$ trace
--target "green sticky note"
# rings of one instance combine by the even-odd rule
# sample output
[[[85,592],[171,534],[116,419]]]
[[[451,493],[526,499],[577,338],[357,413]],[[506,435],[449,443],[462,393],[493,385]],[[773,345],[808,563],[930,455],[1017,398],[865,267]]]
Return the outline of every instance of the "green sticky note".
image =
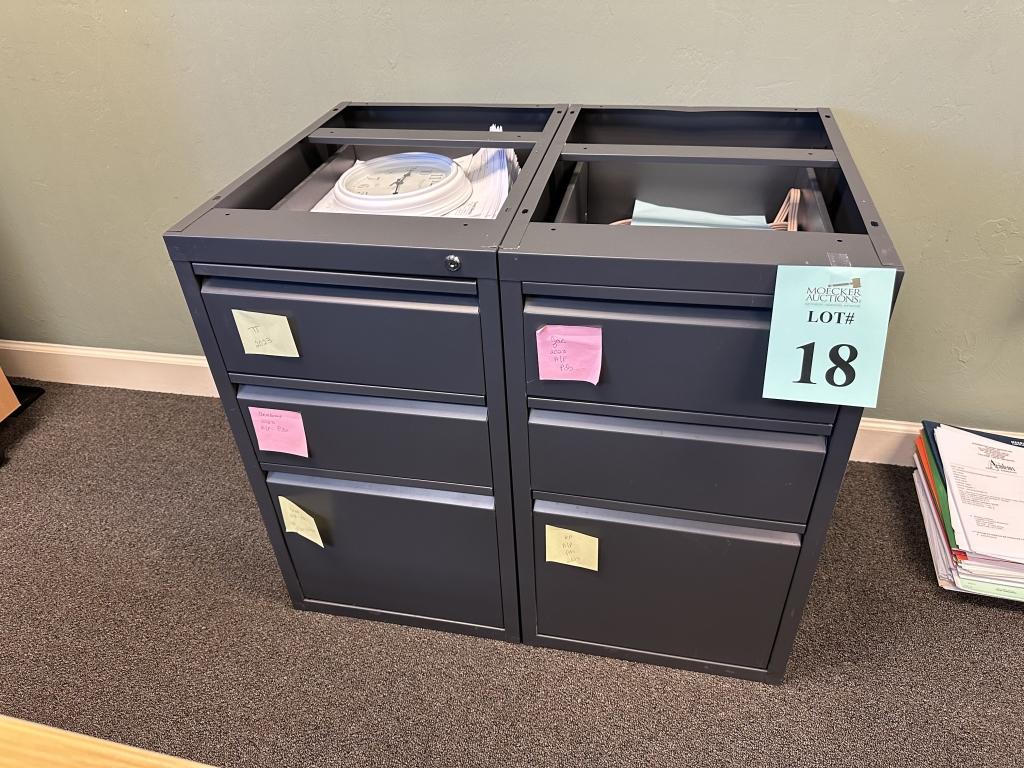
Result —
[[[298,358],[299,354],[292,333],[288,318],[283,315],[271,314],[247,310],[232,309],[234,320],[245,354]]]
[[[876,404],[896,274],[894,269],[872,268],[801,266],[779,266],[777,274],[763,391],[765,398],[870,407]]]

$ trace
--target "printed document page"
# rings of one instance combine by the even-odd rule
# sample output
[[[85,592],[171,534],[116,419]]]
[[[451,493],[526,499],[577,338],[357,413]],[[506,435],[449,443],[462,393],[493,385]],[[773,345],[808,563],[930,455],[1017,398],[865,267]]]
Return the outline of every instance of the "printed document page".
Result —
[[[953,427],[940,426],[935,433],[947,480],[951,510],[958,541],[964,536],[965,549],[980,555],[1024,563],[1024,449],[979,436]]]

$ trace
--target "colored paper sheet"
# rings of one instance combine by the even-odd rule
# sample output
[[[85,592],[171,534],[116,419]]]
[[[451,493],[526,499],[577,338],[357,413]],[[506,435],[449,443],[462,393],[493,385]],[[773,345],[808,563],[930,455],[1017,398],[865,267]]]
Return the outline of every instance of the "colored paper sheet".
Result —
[[[600,327],[556,325],[546,325],[539,328],[536,333],[536,340],[539,376],[540,380],[556,380],[585,381],[595,385],[599,382],[602,359],[602,331]]]
[[[954,573],[954,577],[958,587],[962,590],[976,594],[1024,602],[1024,587],[967,577]]]
[[[308,540],[322,548],[324,547],[315,519],[303,509],[286,497],[278,496],[279,503],[286,532],[294,533]]]
[[[741,215],[727,215],[695,210],[656,205],[639,200],[635,200],[631,222],[631,226],[670,226],[699,228],[770,229],[769,224],[763,214]]]
[[[545,524],[545,539],[546,561],[582,568],[594,571],[598,571],[598,555],[599,539],[595,537],[568,529]]]
[[[932,499],[927,490],[920,465],[920,459],[916,459],[919,469],[913,474],[927,540],[938,584],[945,589],[959,591],[953,576],[956,565],[950,554],[940,527]]]
[[[940,514],[949,547],[960,557],[960,550],[952,524],[951,516],[945,484],[931,445],[922,435],[918,440],[918,451],[928,483],[927,487],[931,489],[936,507]]]
[[[302,416],[300,412],[251,406],[249,410],[259,450],[289,454],[308,458],[309,454]]]
[[[871,407],[876,404],[895,280],[895,270],[878,268],[799,266],[778,266],[763,390],[764,398]]]
[[[232,313],[245,354],[287,357],[296,358],[300,356],[294,340],[288,318],[282,315],[264,313],[246,310],[232,309]]]
[[[937,458],[938,454],[937,444],[935,440],[934,430],[940,425],[938,423],[925,420],[921,422],[924,428],[924,438],[931,455]],[[937,478],[945,483],[944,469],[940,463],[935,463],[933,468],[937,474]]]

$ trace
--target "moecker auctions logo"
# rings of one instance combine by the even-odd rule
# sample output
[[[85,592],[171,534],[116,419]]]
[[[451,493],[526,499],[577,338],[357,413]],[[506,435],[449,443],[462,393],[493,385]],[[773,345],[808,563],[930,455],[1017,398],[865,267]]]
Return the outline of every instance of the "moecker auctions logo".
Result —
[[[806,296],[806,305],[857,306],[861,305],[861,286],[862,280],[858,277],[846,282],[815,286],[808,286]]]

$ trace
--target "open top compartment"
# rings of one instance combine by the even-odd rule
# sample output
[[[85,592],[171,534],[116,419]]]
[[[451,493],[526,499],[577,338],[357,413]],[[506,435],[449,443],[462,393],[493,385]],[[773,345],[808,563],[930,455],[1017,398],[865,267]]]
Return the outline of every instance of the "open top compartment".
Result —
[[[863,234],[866,226],[859,216],[824,122],[833,119],[813,110],[662,109],[583,107],[571,109],[555,146],[559,150],[549,176],[548,189],[531,213],[531,221],[565,224],[612,224],[630,219],[635,200],[659,206],[733,216],[762,215],[771,223],[791,188],[801,190],[797,231]]]
[[[506,276],[525,280],[545,269],[568,283],[579,268],[591,284],[612,284],[628,276],[647,287],[660,287],[668,275],[684,275],[691,285],[719,286],[713,275],[726,274],[725,265],[739,260],[764,266],[745,274],[754,293],[771,284],[777,264],[803,264],[875,266],[900,264],[829,109],[646,108],[571,105],[504,240],[501,251],[516,254],[503,261]],[[799,190],[799,201],[790,232],[785,217],[771,227],[792,190]]]
[[[214,207],[221,208],[307,212],[354,163],[393,154],[409,152],[429,152],[454,159],[469,156],[484,148],[509,149],[515,153],[520,168],[525,168],[538,144],[552,135],[565,110],[545,107],[430,105],[353,105],[334,109],[317,127],[307,132],[270,162],[234,189],[216,198]],[[502,127],[500,132],[490,130],[492,125]]]
[[[654,205],[733,216],[762,215],[771,223],[792,187],[801,190],[801,200],[797,216],[799,231],[864,233],[863,226],[842,207],[849,204],[849,195],[836,193],[840,178],[834,170],[781,165],[713,163],[685,163],[655,162],[625,158],[583,162],[560,159],[553,173],[554,183],[543,204],[536,209],[531,220],[561,224],[609,224],[629,221],[637,199]]]
[[[250,244],[245,253],[228,253],[228,241],[288,241],[310,255],[309,266],[337,265],[341,246],[353,260],[377,247],[401,249],[379,268],[397,273],[437,274],[452,270],[443,260],[449,254],[462,254],[461,276],[495,273],[494,256],[566,111],[566,106],[546,105],[342,104],[331,110],[175,226],[169,232],[224,241],[223,261],[259,260],[259,246]],[[446,215],[404,215],[370,212],[312,211],[344,173],[358,162],[406,152],[426,152],[453,159],[471,156],[483,148],[509,150],[518,164],[519,171],[510,170],[507,196],[499,207],[499,194],[489,194],[483,216],[469,217],[459,208],[409,206],[406,211],[440,212]],[[469,206],[476,197],[476,177],[489,182],[495,178],[482,172],[458,181],[463,189],[472,188],[475,195],[463,202]],[[467,264],[466,255],[490,251],[490,268],[474,257]],[[420,254],[431,250],[446,252],[426,266]],[[492,125],[502,127],[502,132],[490,131]]]

